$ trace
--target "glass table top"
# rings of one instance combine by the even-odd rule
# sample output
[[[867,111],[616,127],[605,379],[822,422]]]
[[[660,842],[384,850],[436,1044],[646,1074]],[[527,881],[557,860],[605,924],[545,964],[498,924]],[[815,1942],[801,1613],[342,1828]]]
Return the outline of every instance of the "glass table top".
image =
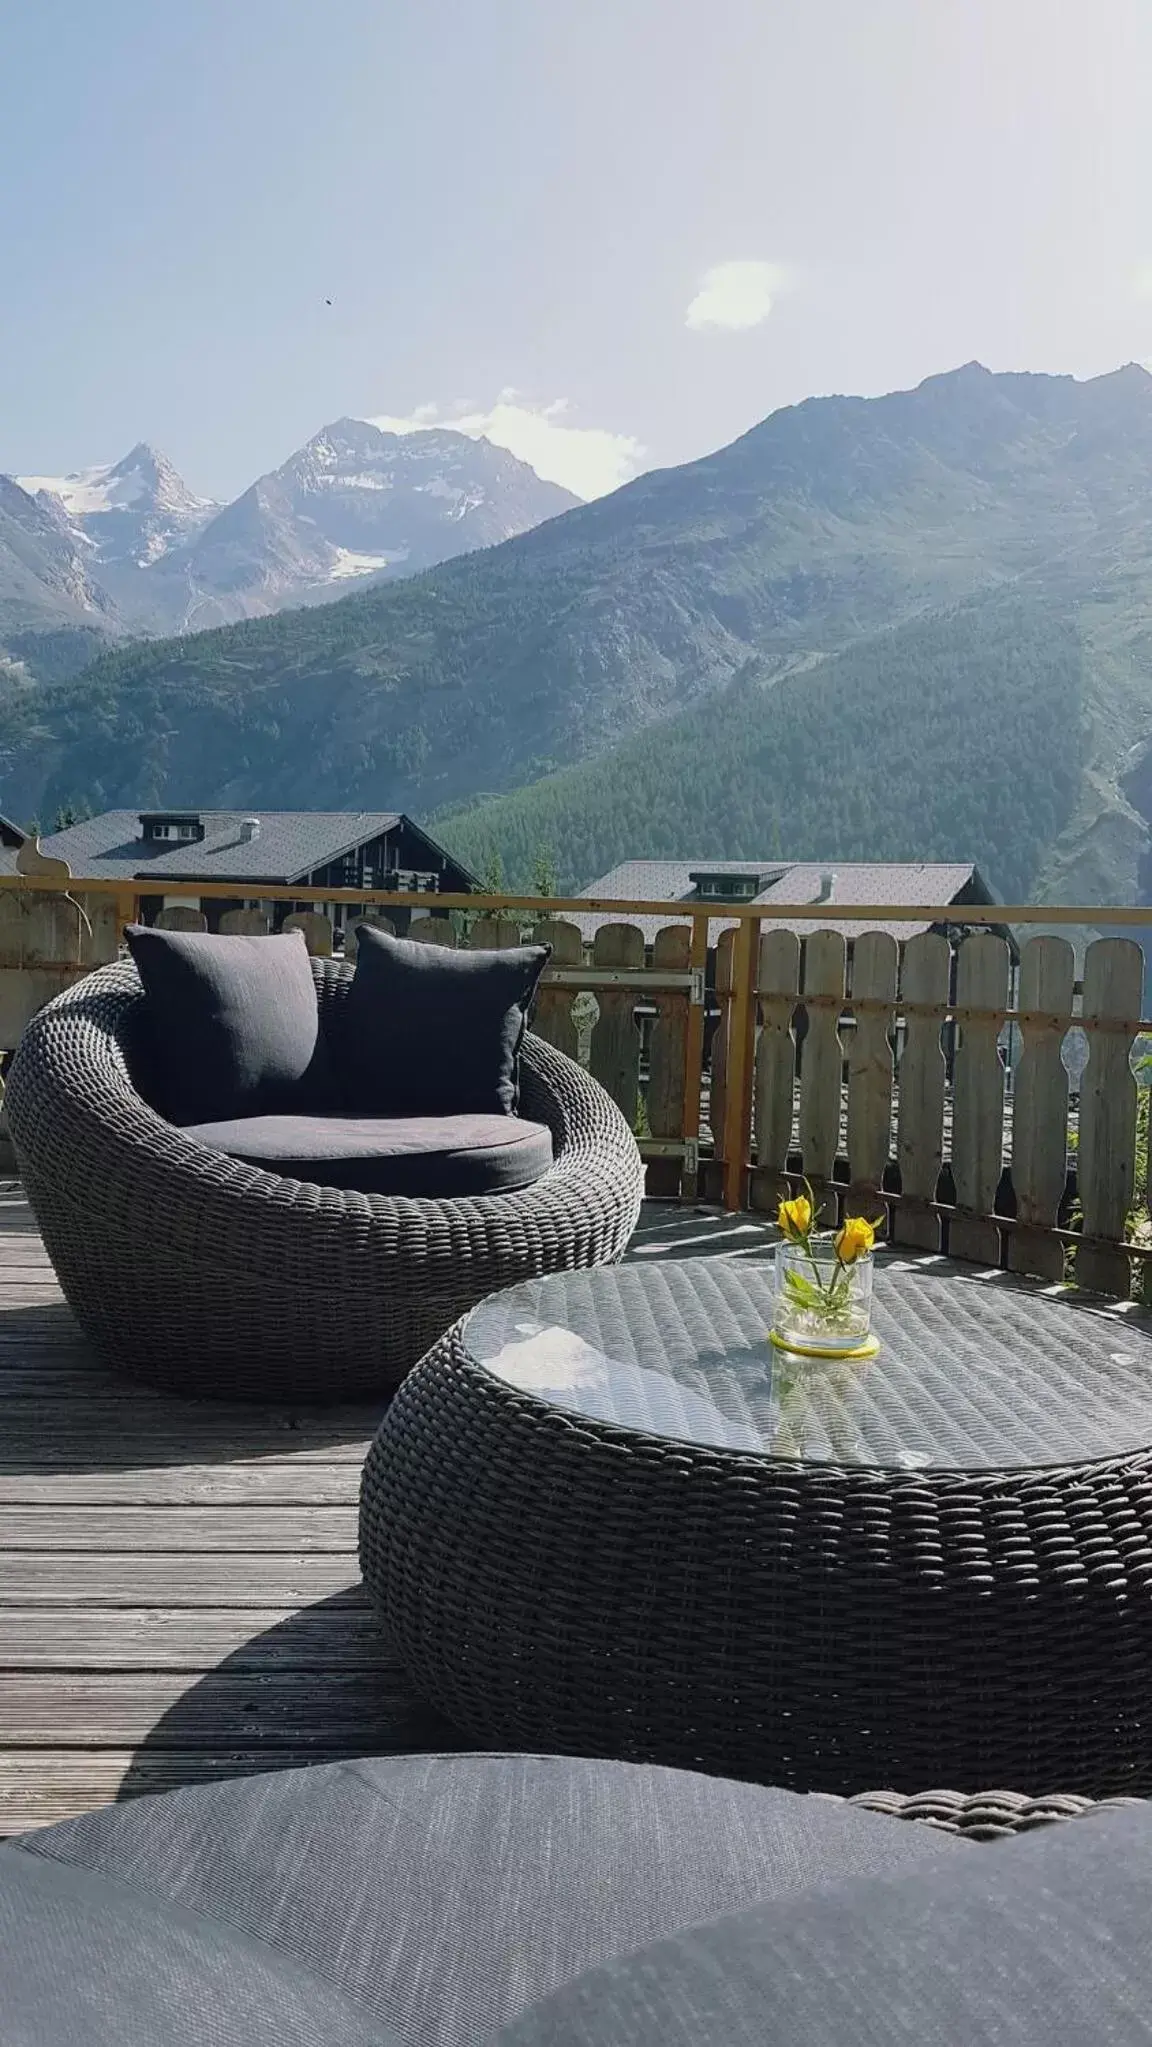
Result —
[[[974,1470],[1058,1465],[1114,1458],[1152,1446],[1152,1325],[1003,1275],[934,1259],[908,1260],[893,1254],[876,1260],[873,1324],[880,1353],[862,1363],[833,1363],[780,1353],[767,1339],[773,1308],[773,1262],[723,1257],[655,1261],[531,1281],[486,1300],[465,1319],[464,1344],[475,1362],[507,1384],[568,1413],[674,1441],[783,1459],[894,1469]]]

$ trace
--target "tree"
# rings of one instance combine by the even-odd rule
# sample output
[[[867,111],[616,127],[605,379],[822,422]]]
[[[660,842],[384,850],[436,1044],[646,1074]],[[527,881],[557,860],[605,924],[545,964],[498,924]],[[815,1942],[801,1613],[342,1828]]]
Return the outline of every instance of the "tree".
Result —
[[[499,895],[504,889],[504,868],[501,850],[491,842],[479,870],[483,894]]]
[[[85,800],[71,800],[58,807],[55,816],[53,830],[59,832],[88,819],[93,815],[91,806]]]
[[[531,893],[542,898],[555,898],[559,893],[559,887],[557,866],[551,842],[544,841],[538,844],[533,853],[531,871]]]

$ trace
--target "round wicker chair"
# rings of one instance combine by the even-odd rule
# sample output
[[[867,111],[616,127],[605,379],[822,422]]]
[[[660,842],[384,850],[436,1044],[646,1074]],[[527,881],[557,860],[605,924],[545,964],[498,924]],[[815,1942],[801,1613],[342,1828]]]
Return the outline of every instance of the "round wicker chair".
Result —
[[[24,1185],[70,1307],[104,1361],[131,1377],[184,1394],[256,1399],[330,1400],[393,1387],[447,1327],[478,1298],[526,1277],[619,1260],[637,1221],[642,1191],[642,1163],[627,1124],[604,1090],[571,1060],[530,1034],[523,1040],[521,1112],[551,1129],[555,1162],[537,1182],[519,1193],[442,1200],[365,1195],[273,1175],[203,1147],[155,1113],[136,1088],[143,994],[135,966],[119,963],[98,970],[49,1003],[29,1024],[8,1075],[6,1108]],[[323,1033],[338,1047],[341,1013],[353,970],[341,963],[314,960]]]

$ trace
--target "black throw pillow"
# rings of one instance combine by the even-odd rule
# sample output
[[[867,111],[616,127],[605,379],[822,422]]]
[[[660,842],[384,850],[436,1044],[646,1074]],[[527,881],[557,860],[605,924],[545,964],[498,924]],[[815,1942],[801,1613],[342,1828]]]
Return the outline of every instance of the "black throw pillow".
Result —
[[[277,1113],[320,1113],[335,1106],[335,1087],[320,1030],[316,988],[302,932],[256,937],[177,932],[132,925],[125,934],[146,994],[142,1017],[143,1090],[163,1116],[180,1125]]]
[[[457,951],[412,940],[398,939],[369,926],[359,926],[356,972],[343,1011],[341,1037],[350,1109],[362,1115],[449,1114],[515,1114],[518,1102],[518,1057],[528,1009],[551,947],[531,946],[501,950]]]

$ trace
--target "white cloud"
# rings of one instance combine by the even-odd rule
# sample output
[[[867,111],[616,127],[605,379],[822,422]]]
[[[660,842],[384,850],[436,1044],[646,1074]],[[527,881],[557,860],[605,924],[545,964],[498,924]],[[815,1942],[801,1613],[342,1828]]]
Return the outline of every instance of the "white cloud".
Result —
[[[715,265],[705,273],[685,315],[685,325],[694,330],[716,328],[732,331],[748,330],[762,324],[770,315],[781,292],[788,288],[789,276],[782,266],[759,260],[736,260]]]
[[[1152,262],[1143,262],[1135,266],[1130,273],[1130,284],[1134,297],[1144,301],[1152,300]]]
[[[570,423],[567,398],[536,405],[509,387],[485,410],[462,400],[446,407],[431,402],[417,406],[409,416],[378,416],[370,422],[385,431],[408,433],[440,426],[487,439],[528,463],[541,477],[556,482],[587,501],[611,492],[640,472],[646,451],[638,439],[612,430]]]

